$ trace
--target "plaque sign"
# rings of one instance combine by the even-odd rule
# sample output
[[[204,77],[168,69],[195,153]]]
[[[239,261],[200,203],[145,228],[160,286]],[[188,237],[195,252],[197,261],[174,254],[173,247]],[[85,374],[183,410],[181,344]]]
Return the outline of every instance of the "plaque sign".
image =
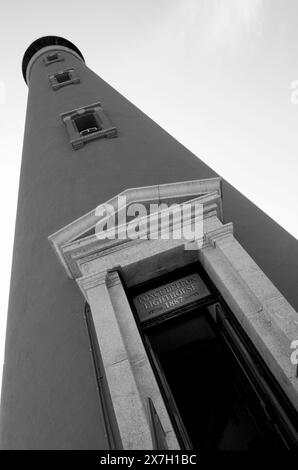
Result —
[[[197,272],[160,286],[137,295],[134,299],[134,303],[140,319],[142,322],[156,317],[200,299],[210,294],[210,292]]]

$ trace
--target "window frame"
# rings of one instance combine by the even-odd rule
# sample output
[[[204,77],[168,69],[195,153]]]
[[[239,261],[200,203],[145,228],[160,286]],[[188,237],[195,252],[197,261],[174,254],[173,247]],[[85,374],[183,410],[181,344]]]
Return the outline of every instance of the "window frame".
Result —
[[[64,61],[64,56],[60,53],[62,52],[56,51],[51,51],[53,52],[49,52],[43,59],[44,65],[47,66],[57,62]],[[51,60],[50,57],[55,55],[58,57],[55,59]]]
[[[59,71],[49,75],[49,80],[53,90],[57,90],[67,85],[80,83],[80,79],[76,72],[73,68],[69,68],[71,69],[67,69]],[[68,73],[70,77],[69,80],[63,81],[65,82],[60,82],[57,80],[57,76],[60,75],[65,74],[63,73]]]
[[[71,145],[74,151],[81,148],[85,145],[84,144],[97,139],[105,137],[108,138],[112,138],[117,137],[118,134],[117,129],[112,123],[105,113],[102,107],[100,102],[99,102],[80,108],[61,114],[61,118],[66,127]],[[94,113],[95,118],[98,122],[101,128],[96,131],[86,135],[81,135],[81,133],[78,129],[75,122],[76,118],[81,116],[85,113],[90,113],[90,112]]]

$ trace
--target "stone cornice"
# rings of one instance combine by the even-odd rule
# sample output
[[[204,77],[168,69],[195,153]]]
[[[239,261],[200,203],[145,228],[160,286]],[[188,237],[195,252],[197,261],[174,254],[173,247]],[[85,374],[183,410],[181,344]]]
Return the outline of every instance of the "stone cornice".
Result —
[[[161,203],[165,200],[178,204],[182,204],[186,202],[184,198],[189,197],[188,202],[192,204],[198,202],[203,205],[203,217],[206,218],[212,216],[216,213],[220,220],[222,217],[221,182],[221,178],[212,178],[208,179],[174,183],[145,187],[128,189],[105,203],[115,207],[119,196],[126,196],[127,207],[132,203],[150,201],[150,202]],[[69,278],[75,278],[80,276],[79,259],[96,253],[114,249],[121,249],[132,240],[100,240],[94,235],[86,235],[86,237],[80,238],[84,234],[94,228],[100,219],[96,214],[96,208],[48,237],[53,247],[61,263],[64,267]],[[137,243],[143,240],[133,240]]]

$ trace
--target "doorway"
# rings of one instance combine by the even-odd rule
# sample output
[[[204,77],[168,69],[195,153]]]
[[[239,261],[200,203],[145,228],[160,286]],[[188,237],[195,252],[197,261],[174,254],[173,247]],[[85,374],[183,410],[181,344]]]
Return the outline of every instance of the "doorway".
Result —
[[[169,404],[169,408],[182,442],[182,447],[200,450],[250,450],[288,448],[278,425],[268,411],[258,391],[258,385],[253,381],[233,351],[226,336],[222,334],[219,321],[215,313],[215,305],[194,308],[187,312],[150,327],[145,332],[146,341]],[[273,416],[277,415],[275,409]]]
[[[224,300],[200,265],[195,263],[133,287],[129,291],[130,302],[170,417],[182,449],[219,450],[298,449],[298,419],[297,412],[277,381],[267,364]]]

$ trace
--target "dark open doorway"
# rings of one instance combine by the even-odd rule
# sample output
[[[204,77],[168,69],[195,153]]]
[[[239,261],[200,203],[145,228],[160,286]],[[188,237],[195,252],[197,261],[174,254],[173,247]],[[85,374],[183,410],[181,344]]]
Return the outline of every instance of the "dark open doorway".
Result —
[[[264,437],[255,422],[251,410],[239,392],[239,386],[232,360],[228,356],[228,351],[216,331],[215,325],[207,308],[202,307],[186,317],[182,316],[153,328],[147,332],[148,338],[170,389],[191,442],[191,447],[197,449],[247,450],[257,448],[264,445]]]
[[[290,418],[292,410],[287,409],[288,404],[270,377],[270,373],[261,364],[254,361],[243,340],[231,326],[229,331],[223,328],[221,316],[214,314],[221,304],[199,307],[148,328],[145,334],[148,347],[166,395],[170,396],[170,413],[176,422],[177,428],[184,441],[182,445],[193,449],[204,450],[261,450],[295,448],[298,439],[297,430],[293,428]],[[240,349],[236,350],[236,344],[240,345]]]
[[[298,419],[296,411],[276,380],[272,372],[260,354],[202,268],[196,264],[137,286],[130,291],[131,304],[134,311],[154,370],[180,444],[183,449],[244,450],[298,448]],[[175,307],[169,302],[169,298],[175,299]]]

